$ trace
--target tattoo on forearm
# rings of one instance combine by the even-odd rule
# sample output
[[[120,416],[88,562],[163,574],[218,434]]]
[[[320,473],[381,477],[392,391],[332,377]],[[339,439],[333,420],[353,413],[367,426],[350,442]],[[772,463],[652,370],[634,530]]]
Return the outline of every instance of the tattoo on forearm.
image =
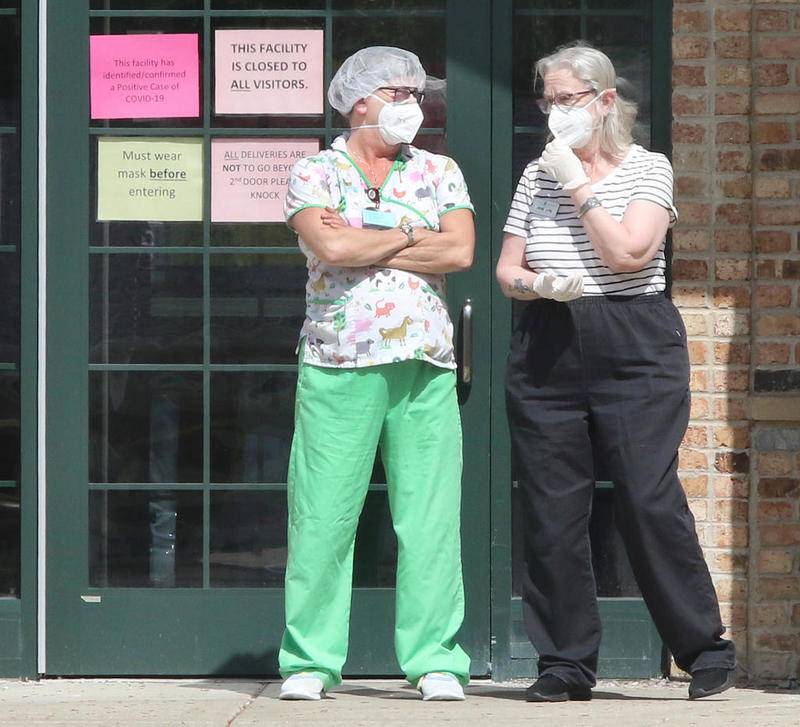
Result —
[[[509,292],[516,292],[524,294],[529,294],[533,292],[533,288],[525,284],[522,279],[516,278],[512,284],[508,286]]]

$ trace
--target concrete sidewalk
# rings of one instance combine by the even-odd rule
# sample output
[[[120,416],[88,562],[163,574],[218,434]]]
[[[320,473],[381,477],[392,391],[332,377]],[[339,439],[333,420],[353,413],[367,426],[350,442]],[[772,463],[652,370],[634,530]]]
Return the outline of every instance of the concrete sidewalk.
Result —
[[[321,702],[282,702],[276,699],[280,683],[236,680],[170,680],[50,679],[37,682],[0,681],[0,726],[124,727],[128,726],[189,727],[300,727],[424,725],[494,726],[539,725],[550,727],[648,727],[652,725],[699,726],[752,725],[756,727],[798,727],[800,723],[800,691],[757,689],[733,689],[721,695],[694,702],[686,700],[687,684],[660,680],[640,682],[602,681],[594,692],[593,701],[558,704],[529,704],[524,701],[524,683],[502,684],[476,680],[467,688],[468,700],[462,703],[423,703],[405,682],[390,680],[349,680]]]

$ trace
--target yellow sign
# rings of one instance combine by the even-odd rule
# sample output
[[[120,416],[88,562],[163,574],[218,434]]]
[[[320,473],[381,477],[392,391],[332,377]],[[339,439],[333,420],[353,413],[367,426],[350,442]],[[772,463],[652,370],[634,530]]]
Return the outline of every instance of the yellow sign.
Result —
[[[203,139],[185,138],[102,137],[98,141],[98,221],[201,221],[203,208]]]

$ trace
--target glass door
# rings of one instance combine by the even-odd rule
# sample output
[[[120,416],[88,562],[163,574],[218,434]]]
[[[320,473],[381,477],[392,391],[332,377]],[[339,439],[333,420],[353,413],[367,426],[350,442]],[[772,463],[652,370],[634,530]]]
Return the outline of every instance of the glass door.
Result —
[[[304,84],[313,85],[316,63],[325,86],[342,59],[366,44],[400,45],[418,53],[432,79],[424,104],[426,122],[416,144],[460,159],[488,140],[489,90],[473,80],[475,58],[488,60],[488,46],[467,62],[464,47],[481,43],[446,0],[318,0],[290,3],[271,0],[73,0],[50,5],[49,96],[48,484],[47,671],[54,674],[275,674],[283,620],[283,580],[286,557],[286,475],[292,432],[297,336],[304,314],[305,263],[293,235],[274,212],[252,210],[279,188],[290,165],[274,161],[327,146],[343,123]],[[488,429],[479,414],[488,408],[488,363],[480,345],[488,330],[488,254],[480,253],[475,271],[455,277],[450,286],[451,312],[457,320],[465,300],[487,304],[471,322],[474,382],[461,388],[465,430],[464,543],[469,611],[461,639],[474,658],[475,673],[486,673],[489,664]],[[396,549],[383,471],[378,459],[356,539],[350,658],[345,674],[395,674],[393,623]],[[284,78],[270,78],[271,89],[289,85],[283,108],[243,107],[241,94],[259,87],[259,74],[232,80],[225,73],[246,67],[270,75],[250,44],[319,44],[319,53],[289,61]],[[488,191],[476,194],[483,240],[488,241]],[[489,174],[487,157],[464,166],[468,181]],[[106,70],[90,80],[89,67],[106,49]]]
[[[610,55],[618,75],[618,92],[636,101],[640,109],[634,133],[637,143],[670,154],[670,4],[656,1],[571,0],[563,3],[544,0],[504,0],[494,3],[492,180],[496,214],[493,220],[495,261],[499,255],[503,227],[512,191],[527,162],[539,155],[547,139],[546,119],[534,102],[533,68],[537,60],[571,41],[585,40]],[[599,676],[638,678],[660,675],[662,668],[662,643],[642,600],[614,522],[614,485],[603,474],[603,462],[596,462],[597,480],[590,529],[594,568],[604,633],[599,664]],[[493,553],[493,628],[497,645],[493,655],[493,674],[500,679],[535,675],[537,654],[526,636],[522,618],[521,591],[523,524],[518,503],[519,493],[511,464],[508,440],[496,435],[506,424],[503,398],[496,395],[504,385],[504,365],[497,359],[492,371],[493,402],[492,471],[493,542],[499,546]],[[494,290],[492,337],[494,350],[508,349],[513,320],[520,309]],[[510,561],[510,571],[502,566]]]

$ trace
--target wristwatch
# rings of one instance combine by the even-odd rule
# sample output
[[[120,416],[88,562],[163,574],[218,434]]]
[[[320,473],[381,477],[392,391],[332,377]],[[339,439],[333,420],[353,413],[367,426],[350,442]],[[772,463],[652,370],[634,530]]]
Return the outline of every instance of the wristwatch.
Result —
[[[590,196],[580,207],[578,211],[578,217],[580,218],[584,216],[588,211],[594,208],[602,206],[601,202],[594,196]]]
[[[400,230],[406,235],[407,241],[406,247],[413,246],[416,242],[414,234],[414,227],[409,223],[405,223],[400,226]]]

